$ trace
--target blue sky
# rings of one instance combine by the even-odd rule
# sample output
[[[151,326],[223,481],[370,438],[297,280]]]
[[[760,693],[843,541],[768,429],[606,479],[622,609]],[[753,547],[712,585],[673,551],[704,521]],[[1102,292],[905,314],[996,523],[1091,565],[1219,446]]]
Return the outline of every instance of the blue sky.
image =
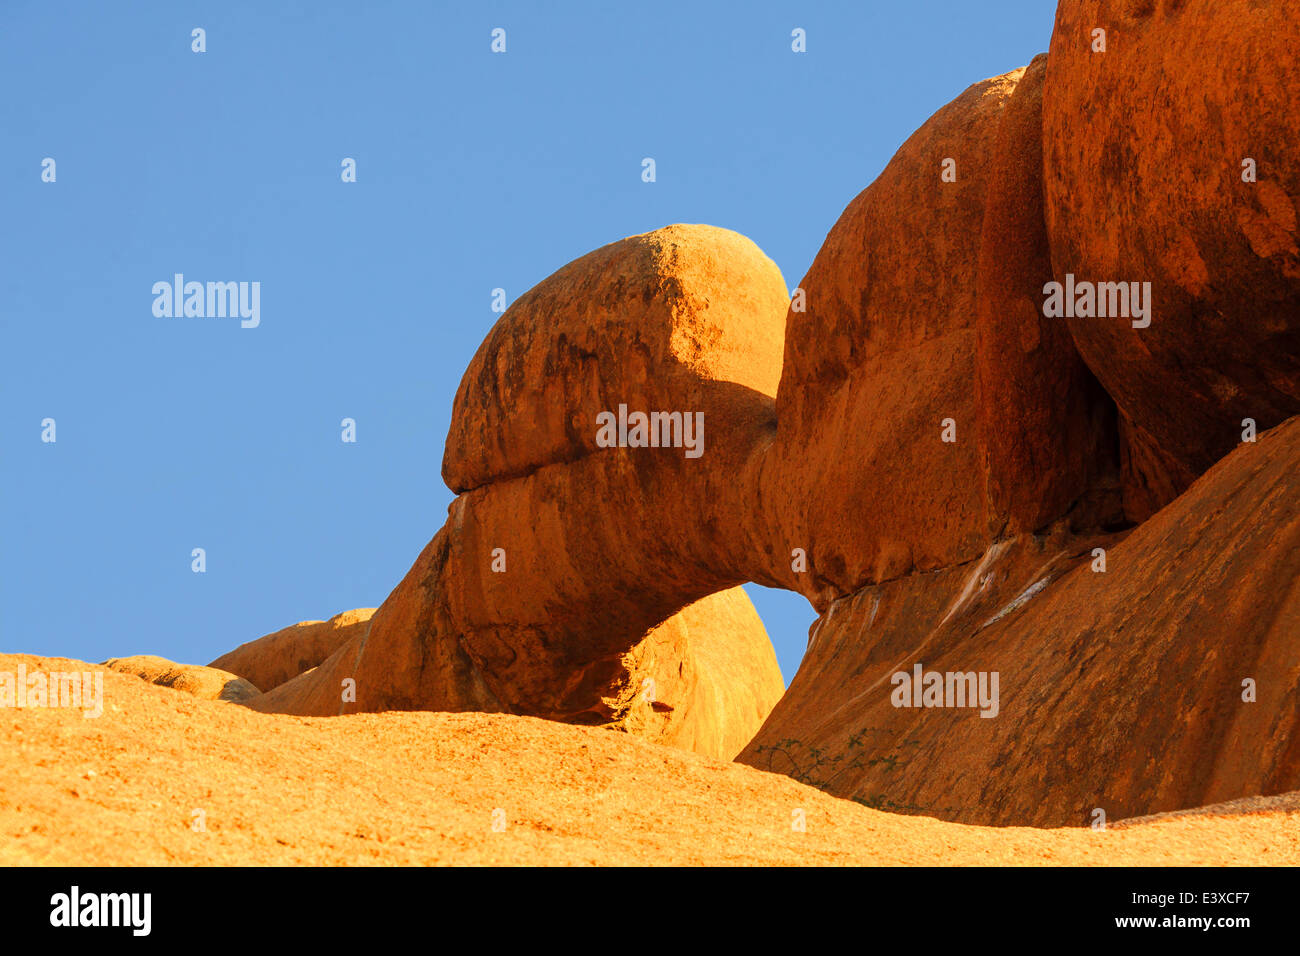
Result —
[[[494,319],[490,290],[502,286],[510,301],[565,263],[607,242],[675,222],[706,222],[749,235],[796,286],[839,214],[923,120],[973,82],[1023,65],[1048,46],[1054,5],[1044,0],[799,3],[547,3],[5,2],[0,10],[0,212],[0,330],[0,649],[87,659],[146,652],[197,664],[288,623],[381,603],[443,521],[450,496],[439,469],[453,396],[463,371]],[[242,330],[237,319],[155,318],[151,285],[179,271],[191,279],[260,281],[261,326]],[[802,597],[750,586],[788,680],[798,665],[813,615]],[[357,420],[357,444],[340,442],[342,418]],[[490,53],[492,28],[507,30],[507,53]],[[357,160],[357,183],[340,182],[342,158]],[[807,53],[790,52],[793,28],[807,30]],[[641,159],[656,158],[657,182],[641,182]],[[206,549],[207,572],[191,572],[192,548]],[[56,419],[57,443],[40,441],[44,418]],[[206,29],[206,53],[191,52],[193,28]],[[44,158],[56,160],[56,182],[41,182]]]

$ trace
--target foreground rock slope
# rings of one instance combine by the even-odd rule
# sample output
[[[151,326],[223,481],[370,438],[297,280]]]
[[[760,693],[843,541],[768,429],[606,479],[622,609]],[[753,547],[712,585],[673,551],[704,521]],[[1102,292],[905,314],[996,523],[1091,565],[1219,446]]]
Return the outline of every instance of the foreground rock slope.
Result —
[[[90,720],[71,709],[0,710],[0,865],[236,865],[502,864],[748,865],[753,864],[1014,865],[1300,863],[1300,816],[1294,808],[1161,820],[1110,831],[979,828],[878,812],[775,775],[605,731],[509,715],[424,713],[362,714],[330,719],[271,716],[192,697],[108,671],[103,718]],[[78,662],[0,655],[0,670],[14,671],[21,659],[32,669],[98,669]],[[805,832],[792,828],[801,810]]]

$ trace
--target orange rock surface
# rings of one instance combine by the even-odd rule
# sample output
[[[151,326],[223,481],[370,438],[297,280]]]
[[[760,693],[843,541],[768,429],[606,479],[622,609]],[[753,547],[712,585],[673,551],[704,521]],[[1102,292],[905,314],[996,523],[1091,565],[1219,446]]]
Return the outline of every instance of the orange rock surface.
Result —
[[[1300,814],[1292,804],[1152,821],[1103,831],[980,828],[879,812],[771,774],[599,729],[506,715],[412,712],[305,718],[261,714],[194,698],[110,672],[105,675],[105,714],[91,721],[73,709],[0,710],[0,865],[316,865],[431,864],[780,865],[851,864],[906,865],[1300,864]],[[20,658],[31,667],[66,669],[75,662],[0,655],[0,670],[14,671]],[[805,831],[792,828],[801,810]]]
[[[1127,317],[1067,319],[1081,354],[1121,411],[1125,443],[1125,500],[1131,519],[1141,520],[1169,501],[1240,440],[1243,418],[1253,418],[1262,431],[1300,412],[1300,243],[1296,232],[1300,199],[1300,57],[1300,6],[1288,0],[1060,0],[1043,89],[1044,190],[1053,272],[1058,280],[1150,282],[1153,305],[1150,328],[1135,328]],[[1094,52],[1093,30],[1106,30],[1106,52]],[[1255,161],[1255,182],[1243,182],[1246,159]]]
[[[997,163],[997,137],[1001,116],[1023,71],[977,83],[935,114],[900,149],[878,178],[853,200],[838,219],[801,284],[807,311],[788,313],[784,366],[778,394],[776,438],[764,464],[762,501],[770,502],[760,517],[769,528],[766,560],[753,561],[784,569],[779,581],[807,595],[819,611],[836,596],[865,584],[976,557],[988,539],[975,395],[977,273],[988,188]],[[790,575],[790,553],[797,546],[809,556],[808,574]],[[941,181],[944,159],[955,160],[956,182]],[[941,441],[945,419],[952,419],[956,442]]]
[[[983,474],[987,527],[991,538],[1039,530],[1066,516],[1076,528],[1121,524],[1117,422],[1114,404],[1081,360],[1065,323],[1042,315],[1042,287],[1051,280],[1051,262],[1043,208],[1041,129],[1042,93],[1047,61],[1042,55],[1027,67],[1000,116],[995,151],[999,158],[991,175],[981,233],[975,310],[976,342],[974,405]]]
[[[132,675],[153,684],[174,689],[207,700],[218,700],[232,702],[244,702],[261,694],[259,688],[236,674],[214,667],[180,664],[154,655],[138,655],[120,658],[106,660],[102,666],[121,673]]]
[[[1061,0],[1049,53],[1022,69],[975,84],[925,122],[838,219],[791,302],[780,271],[750,240],[721,228],[679,224],[609,244],[561,268],[507,309],[471,362],[457,395],[441,471],[457,496],[443,525],[369,622],[279,631],[217,660],[267,683],[247,709],[331,720],[220,715],[333,742],[343,731],[426,738],[477,768],[512,733],[536,747],[518,766],[548,767],[556,748],[583,741],[590,802],[604,786],[594,754],[610,746],[646,759],[648,739],[729,758],[748,740],[740,759],[878,808],[987,825],[1084,826],[1098,809],[1112,820],[1300,789],[1300,253],[1297,238],[1300,7],[1277,0]],[[764,629],[737,585],[748,581],[800,591],[820,613],[804,663],[785,696]],[[1044,286],[1069,274],[1081,281],[1151,282],[1153,322],[1044,316]],[[1000,675],[998,715],[985,720],[972,708],[895,707],[891,679],[919,663],[929,671]],[[608,447],[597,438],[600,416],[622,410],[703,415],[701,456],[680,447]],[[1104,843],[1103,859],[1234,860],[1236,832],[1177,817],[1126,832],[1222,836],[1227,843],[1166,857],[1126,856],[1123,841]],[[841,841],[880,819],[831,802],[824,812],[845,826],[811,860],[875,859]],[[786,860],[790,851],[749,830],[752,847],[678,850],[672,860]],[[891,818],[886,825],[972,849],[1005,837]],[[772,809],[772,778],[732,767],[738,801]],[[1087,833],[1062,838],[1059,858],[1034,836],[1024,859],[1090,859]],[[671,780],[696,758],[654,751],[652,780]],[[609,832],[606,859],[638,859],[650,844]],[[404,829],[396,859],[446,851]],[[540,838],[481,850],[513,861],[550,844]],[[477,711],[490,716],[356,715],[383,710]],[[1278,858],[1277,840],[1250,845],[1255,860]],[[539,833],[555,825],[530,808],[522,818]],[[1262,431],[1258,442],[1239,444],[1246,417]],[[566,844],[583,860],[602,837]],[[482,746],[436,740],[449,727]],[[1257,161],[1258,182],[1242,181],[1243,158]],[[1105,53],[1090,48],[1095,28],[1108,31]],[[542,777],[561,791],[582,775]],[[519,715],[602,728],[551,727]]]
[[[1051,235],[1038,171],[1051,61],[1040,58],[1026,69],[976,85],[935,115],[839,220],[800,287],[808,311],[790,308],[777,402],[769,395],[783,286],[779,274],[752,244],[720,229],[678,226],[616,243],[562,269],[508,311],[471,366],[459,395],[443,471],[460,494],[443,527],[360,636],[314,670],[249,703],[261,711],[325,715],[394,708],[502,712],[614,727],[727,755],[735,738],[692,714],[697,664],[673,616],[744,579],[800,589],[822,613],[800,674],[740,758],[882,807],[986,824],[1082,825],[1096,808],[1115,818],[1300,787],[1300,766],[1287,748],[1294,722],[1295,568],[1296,430],[1290,423],[1237,453],[1164,511],[1127,533],[1121,488],[1135,449],[1118,408],[1092,375],[1067,325],[1043,318],[1036,297],[1051,269]],[[635,406],[706,411],[714,444],[696,461],[669,449],[598,448],[582,423],[626,399]],[[995,721],[952,710],[901,710],[890,705],[888,677],[915,662],[945,671],[1005,674],[1008,701]],[[1256,653],[1268,655],[1270,691],[1249,707],[1229,706]],[[1257,735],[1252,757],[1217,749],[1226,735]],[[728,700],[740,713],[761,713],[776,693]],[[957,152],[956,182],[940,180],[944,153]],[[637,697],[647,680],[661,686],[657,709]],[[1249,529],[1261,516],[1271,522],[1268,548]],[[775,673],[767,660],[718,670]],[[1109,551],[1110,571],[1092,571],[1096,547]],[[1150,667],[1156,692],[1128,682]],[[941,439],[944,418],[956,425],[955,442]],[[807,555],[806,573],[791,564],[794,548]],[[1233,616],[1244,593],[1254,616]],[[1170,531],[1206,526],[1191,539]],[[683,364],[680,341],[698,350]]]
[[[681,224],[612,244],[558,271],[509,308],[476,356],[457,396],[443,469],[450,485],[461,490],[445,525],[372,618],[367,633],[356,635],[317,668],[275,688],[253,706],[265,711],[317,715],[384,709],[472,710],[528,714],[579,723],[608,724],[657,739],[666,737],[719,756],[735,756],[779,697],[784,684],[765,632],[744,593],[718,594],[748,579],[752,561],[743,537],[748,503],[738,491],[757,448],[769,439],[788,296],[779,271],[752,242],[728,230]],[[703,416],[703,455],[689,458],[685,448],[597,447],[597,415],[623,406],[645,412],[664,411]],[[656,686],[653,706],[643,697],[647,680]],[[355,700],[344,700],[344,681],[354,681]]]
[[[1180,498],[1129,534],[1083,541],[1062,531],[1001,541],[976,562],[867,588],[836,602],[820,621],[801,669],[763,729],[739,759],[880,807],[985,825],[1085,825],[1097,807],[1114,819],[1300,788],[1300,422],[1299,416],[1226,457]],[[1000,709],[988,720],[972,707],[895,707],[893,674],[912,671],[918,662],[928,671],[999,673]],[[1094,571],[1093,546],[1105,546],[1105,572]],[[1254,681],[1253,698],[1245,700],[1246,680]]]
[[[244,644],[211,662],[210,667],[223,669],[239,675],[264,690],[270,690],[315,667],[331,656],[337,649],[354,638],[365,634],[374,608],[365,608],[342,612],[326,621],[304,621]]]
[[[706,413],[706,447],[714,458],[714,442],[724,443],[727,429],[771,422],[771,404],[780,376],[787,292],[779,269],[752,241],[732,231],[709,226],[678,224],[609,244],[564,266],[515,301],[491,330],[465,372],[456,396],[443,462],[443,478],[457,493],[598,453],[596,416],[623,403],[632,411],[693,411]]]

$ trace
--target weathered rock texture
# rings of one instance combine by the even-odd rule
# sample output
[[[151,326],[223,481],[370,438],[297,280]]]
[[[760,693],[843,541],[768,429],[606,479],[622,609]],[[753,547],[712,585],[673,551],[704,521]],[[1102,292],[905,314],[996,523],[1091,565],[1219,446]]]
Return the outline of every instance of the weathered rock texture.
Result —
[[[928,120],[836,222],[791,304],[779,271],[748,239],[709,226],[677,226],[616,242],[564,267],[511,306],[475,356],[457,395],[442,473],[458,495],[446,522],[368,625],[317,666],[249,703],[261,710],[323,715],[384,708],[497,711],[609,726],[726,755],[778,692],[775,665],[742,598],[709,598],[748,580],[803,592],[821,615],[800,674],[741,758],[878,806],[983,823],[1085,824],[1097,807],[1112,819],[1300,787],[1294,738],[1300,633],[1297,582],[1300,414],[1300,277],[1295,239],[1298,11],[1280,2],[1063,0],[1049,54],[1023,69],[976,84]],[[1000,673],[1000,713],[892,707],[890,676],[919,662],[928,670]],[[1071,273],[1080,281],[1151,281],[1152,325],[1135,329],[1129,319],[1045,318],[1044,285]],[[704,413],[704,455],[673,447],[600,447],[596,416],[618,411]],[[1234,453],[1245,417],[1272,431]],[[1240,181],[1244,157],[1258,160],[1259,183]],[[1108,29],[1108,52],[1092,53],[1092,28]],[[1255,703],[1240,697],[1247,677],[1259,684]]]
[[[1243,418],[1254,418],[1262,430],[1300,412],[1300,252],[1297,242],[1297,201],[1300,197],[1300,56],[1300,5],[1286,0],[1062,0],[1058,6],[1043,95],[1044,186],[1053,271],[1060,280],[1069,272],[1082,281],[1151,281],[1154,306],[1150,328],[1135,329],[1125,317],[1068,319],[1074,342],[1121,412],[1125,452],[1125,506],[1138,521],[1169,501],[1240,440]],[[1257,183],[1242,182],[1245,159],[1257,163]],[[1106,52],[1093,52],[1094,29],[1106,29]]]
[[[595,416],[624,402],[630,410],[704,411],[711,460],[728,427],[752,427],[772,422],[772,402],[781,372],[783,317],[789,300],[779,269],[749,240],[734,232],[707,226],[676,225],[607,245],[565,266],[517,300],[487,336],[464,375],[457,394],[443,461],[443,477],[452,491],[463,492],[597,453]]]
[[[178,690],[202,699],[243,703],[260,695],[261,691],[249,681],[229,672],[214,667],[180,664],[154,655],[136,655],[122,658],[113,658],[103,662],[103,666],[115,671],[135,676],[150,683]]]
[[[630,671],[650,675],[650,683],[643,677],[632,717],[626,723],[626,730],[639,736],[714,757],[733,758],[747,745],[786,689],[768,634],[744,590],[737,588],[715,594],[687,607],[654,630],[629,653],[636,665]]]
[[[590,728],[503,714],[388,712],[319,720],[268,716],[169,692],[113,672],[104,675],[105,713],[89,721],[75,708],[0,709],[0,866],[253,865],[991,865],[1295,865],[1300,862],[1300,812],[1291,804],[1141,823],[1109,831],[976,828],[873,811],[774,774]],[[80,661],[0,655],[0,671],[87,669]],[[790,826],[796,809],[805,817],[804,833]],[[194,833],[195,808],[203,810],[203,832]]]
[[[589,713],[567,716],[570,722],[599,725],[710,756],[731,759],[750,741],[784,691],[784,682],[767,632],[743,589],[733,588],[704,597],[650,630],[609,666],[608,677]],[[384,686],[371,698],[359,694],[369,684],[367,674],[383,675],[383,667],[367,672],[360,667],[365,636],[340,648],[322,667],[310,669],[248,705],[262,711],[303,714],[340,714],[356,710],[415,709],[502,711],[507,709],[482,684],[472,664],[456,652],[456,643],[434,638],[433,646],[452,655],[427,674],[428,686],[438,706],[419,707],[420,698],[403,697],[400,706],[369,704],[372,699],[391,701]],[[393,669],[395,686],[406,687],[404,666],[378,657]],[[357,681],[357,702],[344,700],[343,681],[349,678]],[[405,620],[393,625],[395,634],[441,635],[442,631],[404,631]],[[403,603],[397,591],[386,604],[394,614]],[[412,641],[403,645],[418,653],[420,647]]]
[[[788,315],[785,361],[777,403],[777,434],[763,467],[762,500],[773,502],[756,517],[768,527],[767,560],[777,562],[798,546],[810,557],[809,573],[790,582],[822,612],[832,600],[865,585],[974,560],[1001,534],[1041,529],[1068,516],[1073,527],[1092,529],[1120,521],[1115,408],[1083,364],[1063,325],[1042,318],[1041,287],[1050,276],[1036,145],[1045,57],[1022,70],[976,84],[939,112],[905,143],[880,177],[844,210],[802,283],[808,310]],[[955,160],[956,182],[944,182],[940,172],[946,159]]]
[[[366,634],[356,636],[316,669],[278,687],[255,707],[306,715],[389,709],[504,711],[621,728],[731,757],[758,727],[784,686],[766,635],[744,594],[717,595],[750,578],[750,548],[736,536],[748,506],[739,489],[758,445],[770,438],[788,296],[778,268],[748,239],[714,227],[677,225],[615,243],[565,267],[514,303],[478,352],[458,395],[442,471],[459,494],[447,522],[371,620]],[[684,447],[598,448],[597,415],[620,407],[703,415],[703,455],[689,458]],[[354,680],[355,700],[343,699],[343,681]],[[648,679],[657,687],[652,707],[643,694]]]
[[[976,347],[974,403],[978,439],[981,443],[987,529],[991,537],[1036,531],[1067,515],[1075,526],[1091,527],[1123,523],[1119,494],[1116,409],[1082,361],[1063,322],[1043,316],[1042,289],[1052,279],[1049,246],[1044,221],[1040,132],[1046,56],[1037,57],[1027,68],[999,118],[995,155],[981,228],[975,306]]]
[[[365,633],[375,609],[364,608],[342,612],[327,621],[304,621],[244,644],[211,662],[210,667],[222,669],[243,677],[263,690],[270,690],[315,667],[328,658],[340,647]]]
[[[791,548],[802,547],[810,557],[810,572],[791,581],[821,610],[836,596],[871,582],[969,560],[981,553],[990,538],[976,406],[978,264],[988,190],[998,167],[999,120],[1022,75],[1017,72],[976,84],[936,114],[905,143],[878,179],[851,202],[834,227],[801,285],[808,309],[788,315],[784,366],[777,401],[777,437],[766,462],[764,490],[771,502],[764,516],[772,527],[768,561],[788,565]],[[956,161],[956,182],[941,182],[941,164],[946,157]],[[941,441],[945,419],[955,428],[956,442]]]
[[[1051,535],[1001,541],[976,562],[863,589],[836,602],[821,620],[802,667],[784,698],[741,759],[875,806],[982,824],[1085,825],[1097,807],[1113,819],[1295,789],[1300,766],[1300,417],[1229,454],[1173,504],[1125,536],[1078,543]],[[936,672],[998,672],[1001,710],[992,719],[971,708],[901,708],[891,703],[892,675],[918,664]],[[1106,545],[1106,571],[1094,571],[1094,545]],[[1256,700],[1242,699],[1247,679],[1255,682]]]

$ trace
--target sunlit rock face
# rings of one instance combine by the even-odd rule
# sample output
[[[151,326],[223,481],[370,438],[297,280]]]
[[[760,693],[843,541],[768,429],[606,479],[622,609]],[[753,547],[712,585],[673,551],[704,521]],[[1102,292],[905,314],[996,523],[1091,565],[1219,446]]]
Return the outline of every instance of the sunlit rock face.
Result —
[[[441,474],[457,496],[445,524],[368,623],[313,666],[247,703],[256,709],[313,715],[391,709],[502,711],[611,728],[698,750],[777,771],[876,807],[976,823],[1076,825],[1300,788],[1296,727],[1300,640],[1300,286],[1296,234],[1299,8],[1279,2],[1064,0],[1048,53],[1022,69],[975,84],[928,120],[838,219],[796,290],[749,239],[715,227],[677,225],[612,243],[563,267],[508,308],[474,357],[458,391]],[[748,580],[801,592],[819,613],[802,667],[785,696],[766,634],[738,585]]]

